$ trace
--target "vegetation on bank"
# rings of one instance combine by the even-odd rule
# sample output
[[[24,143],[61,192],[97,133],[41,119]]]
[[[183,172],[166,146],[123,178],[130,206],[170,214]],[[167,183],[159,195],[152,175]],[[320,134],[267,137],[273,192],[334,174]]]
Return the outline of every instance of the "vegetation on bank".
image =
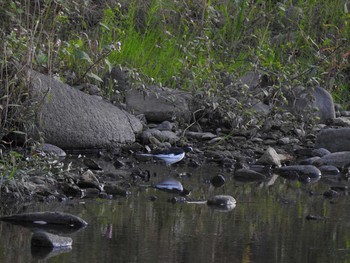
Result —
[[[158,0],[136,1],[105,1],[21,0],[16,1],[4,0],[0,3],[1,29],[0,76],[0,140],[11,132],[25,134],[25,125],[30,125],[35,115],[35,106],[31,100],[24,72],[29,68],[51,75],[71,85],[87,82],[96,83],[107,97],[112,97],[119,84],[103,81],[105,76],[114,66],[127,70],[136,84],[150,83],[187,90],[198,96],[205,107],[234,123],[244,126],[246,121],[236,118],[250,115],[242,101],[231,101],[227,87],[231,85],[243,98],[253,96],[243,87],[234,86],[235,81],[248,71],[257,71],[264,75],[260,88],[272,105],[283,100],[283,92],[299,85],[308,86],[320,85],[331,91],[337,102],[347,105],[350,99],[348,91],[350,80],[350,24],[349,2],[343,0],[273,1],[225,0],[213,1],[209,0],[181,1]]]

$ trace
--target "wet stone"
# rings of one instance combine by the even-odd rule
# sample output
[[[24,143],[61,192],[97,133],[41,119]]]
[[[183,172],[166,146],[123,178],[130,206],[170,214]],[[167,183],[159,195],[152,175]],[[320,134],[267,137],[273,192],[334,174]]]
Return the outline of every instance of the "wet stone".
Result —
[[[317,168],[321,171],[322,176],[339,176],[340,174],[340,172],[338,168],[334,166],[330,165],[323,165]]]
[[[312,179],[319,178],[321,177],[321,171],[316,167],[312,165],[290,165],[292,166],[287,166],[274,169],[274,172],[287,179],[293,180],[298,179],[300,177],[304,178],[309,177]]]

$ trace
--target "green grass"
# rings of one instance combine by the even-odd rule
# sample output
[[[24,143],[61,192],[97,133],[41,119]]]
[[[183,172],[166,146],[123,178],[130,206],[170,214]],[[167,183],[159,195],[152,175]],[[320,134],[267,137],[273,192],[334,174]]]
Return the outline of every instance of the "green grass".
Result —
[[[16,2],[5,0],[0,5],[0,15],[4,18],[0,33],[2,38],[0,61],[2,79],[0,83],[1,127],[4,132],[16,130],[17,119],[24,118],[11,105],[20,105],[18,97],[25,92],[25,84],[22,88],[23,92],[13,92],[20,77],[16,74],[8,74],[10,66],[20,71],[23,64],[43,72],[56,75],[70,84],[77,84],[81,82],[93,82],[100,86],[107,94],[113,94],[112,87],[103,82],[103,77],[114,66],[126,67],[138,73],[139,81],[151,83],[160,83],[165,86],[187,90],[206,98],[205,105],[223,104],[222,113],[224,111],[226,91],[223,84],[223,76],[230,76],[234,81],[250,70],[256,70],[266,75],[272,85],[265,87],[268,93],[286,87],[291,89],[295,86],[301,84],[306,86],[321,85],[332,92],[336,101],[345,105],[349,103],[350,64],[349,59],[350,15],[342,0],[324,1],[257,1],[202,0],[173,2],[169,0],[127,1],[116,2],[107,0],[103,3],[90,6],[72,1],[38,1],[21,0]],[[76,77],[69,77],[73,71]]]

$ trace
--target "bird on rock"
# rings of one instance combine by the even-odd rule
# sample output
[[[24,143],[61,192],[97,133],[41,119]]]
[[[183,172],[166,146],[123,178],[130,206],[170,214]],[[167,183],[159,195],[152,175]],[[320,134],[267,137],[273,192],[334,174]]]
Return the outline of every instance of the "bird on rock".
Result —
[[[180,161],[185,157],[185,153],[193,151],[192,147],[187,146],[185,147],[172,147],[160,150],[160,149],[155,150],[150,153],[146,153],[138,154],[142,156],[147,156],[159,158],[165,162],[167,166],[169,166]]]

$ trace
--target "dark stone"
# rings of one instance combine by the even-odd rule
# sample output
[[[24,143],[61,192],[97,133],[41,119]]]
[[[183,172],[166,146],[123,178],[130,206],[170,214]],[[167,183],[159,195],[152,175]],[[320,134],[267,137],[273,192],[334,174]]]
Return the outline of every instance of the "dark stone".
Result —
[[[290,165],[292,166],[288,166],[277,168],[276,167],[273,171],[278,174],[284,178],[291,180],[295,180],[300,179],[305,182],[307,182],[304,180],[308,180],[308,176],[310,179],[317,180],[321,178],[321,171],[316,167],[312,165]]]
[[[323,165],[317,168],[321,171],[322,176],[336,176],[340,175],[340,172],[338,168],[334,166],[330,165]]]

